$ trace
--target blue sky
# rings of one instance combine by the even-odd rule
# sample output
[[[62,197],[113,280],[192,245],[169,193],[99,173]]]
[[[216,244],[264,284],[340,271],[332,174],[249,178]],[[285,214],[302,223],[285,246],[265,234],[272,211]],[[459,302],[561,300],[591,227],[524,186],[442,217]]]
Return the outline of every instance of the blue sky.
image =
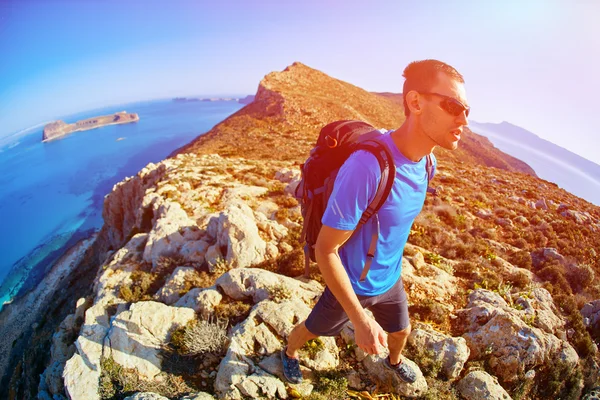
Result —
[[[454,66],[464,75],[473,120],[480,122],[511,122],[600,164],[600,114],[597,110],[600,76],[596,69],[600,62],[600,2],[595,0],[415,1],[229,1],[70,1],[0,0],[0,139],[67,114],[108,105],[179,96],[254,94],[261,79],[271,71],[281,71],[296,60],[370,91],[402,92],[402,69],[414,59],[437,58]]]

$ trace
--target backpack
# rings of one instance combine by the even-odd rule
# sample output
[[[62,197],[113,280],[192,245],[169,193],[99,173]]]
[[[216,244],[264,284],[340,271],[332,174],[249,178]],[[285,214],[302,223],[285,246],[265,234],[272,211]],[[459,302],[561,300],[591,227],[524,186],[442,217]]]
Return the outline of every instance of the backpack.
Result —
[[[310,261],[316,262],[314,246],[322,226],[321,220],[331,194],[338,171],[349,156],[355,151],[364,150],[371,152],[378,160],[381,170],[381,177],[374,197],[363,213],[354,231],[355,234],[372,216],[375,228],[367,256],[367,260],[363,269],[360,280],[364,281],[375,253],[379,230],[379,221],[377,217],[377,213],[387,199],[393,186],[396,170],[393,158],[386,145],[381,142],[382,133],[369,124],[361,121],[349,120],[343,120],[330,123],[321,129],[316,145],[310,152],[308,159],[301,166],[301,180],[295,191],[295,196],[299,201],[304,222],[300,240],[305,243],[304,247],[305,263],[305,276],[309,276],[309,265]],[[426,163],[428,183],[431,176],[432,168],[432,157],[428,154]]]

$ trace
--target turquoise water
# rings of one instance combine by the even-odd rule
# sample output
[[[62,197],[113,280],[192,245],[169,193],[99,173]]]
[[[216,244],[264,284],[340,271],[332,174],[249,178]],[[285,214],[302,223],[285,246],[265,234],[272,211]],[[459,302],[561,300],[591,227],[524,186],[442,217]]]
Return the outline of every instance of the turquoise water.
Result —
[[[140,122],[116,125],[75,133],[47,143],[41,143],[43,126],[39,126],[2,143],[0,149],[0,219],[2,226],[0,230],[0,306],[18,293],[35,286],[68,247],[102,227],[102,208],[104,197],[123,178],[134,175],[148,163],[161,161],[177,148],[189,142],[244,106],[236,102],[189,102],[177,103],[170,100],[163,100],[128,104],[92,110],[59,118],[70,124],[78,120],[125,110],[139,114]]]

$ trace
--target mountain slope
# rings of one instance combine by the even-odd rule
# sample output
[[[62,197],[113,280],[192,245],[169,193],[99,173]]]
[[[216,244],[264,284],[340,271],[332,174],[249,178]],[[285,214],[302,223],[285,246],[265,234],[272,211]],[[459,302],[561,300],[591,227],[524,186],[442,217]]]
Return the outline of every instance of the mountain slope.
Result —
[[[378,128],[394,129],[400,126],[405,119],[402,104],[402,95],[390,93],[371,93],[353,85],[334,78],[300,63],[296,62],[281,72],[271,72],[260,83],[254,101],[216,126],[210,131],[174,153],[195,153],[200,154],[217,153],[223,156],[241,156],[247,158],[292,160],[301,162],[306,158],[318,135],[320,128],[330,122],[343,119],[357,119],[365,121]],[[444,159],[481,164],[511,171],[522,172],[535,176],[535,172],[526,164],[498,150],[486,139],[466,129],[458,150],[453,153],[437,149],[435,154]]]

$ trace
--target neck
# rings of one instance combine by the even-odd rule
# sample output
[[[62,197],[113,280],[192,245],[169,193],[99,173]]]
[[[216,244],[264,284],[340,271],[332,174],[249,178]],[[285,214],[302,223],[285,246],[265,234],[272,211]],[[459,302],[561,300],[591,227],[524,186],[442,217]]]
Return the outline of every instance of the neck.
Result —
[[[435,144],[417,127],[410,123],[408,119],[398,129],[391,133],[391,136],[396,146],[403,155],[408,159],[414,162],[417,162],[427,155],[431,153],[435,147]]]

